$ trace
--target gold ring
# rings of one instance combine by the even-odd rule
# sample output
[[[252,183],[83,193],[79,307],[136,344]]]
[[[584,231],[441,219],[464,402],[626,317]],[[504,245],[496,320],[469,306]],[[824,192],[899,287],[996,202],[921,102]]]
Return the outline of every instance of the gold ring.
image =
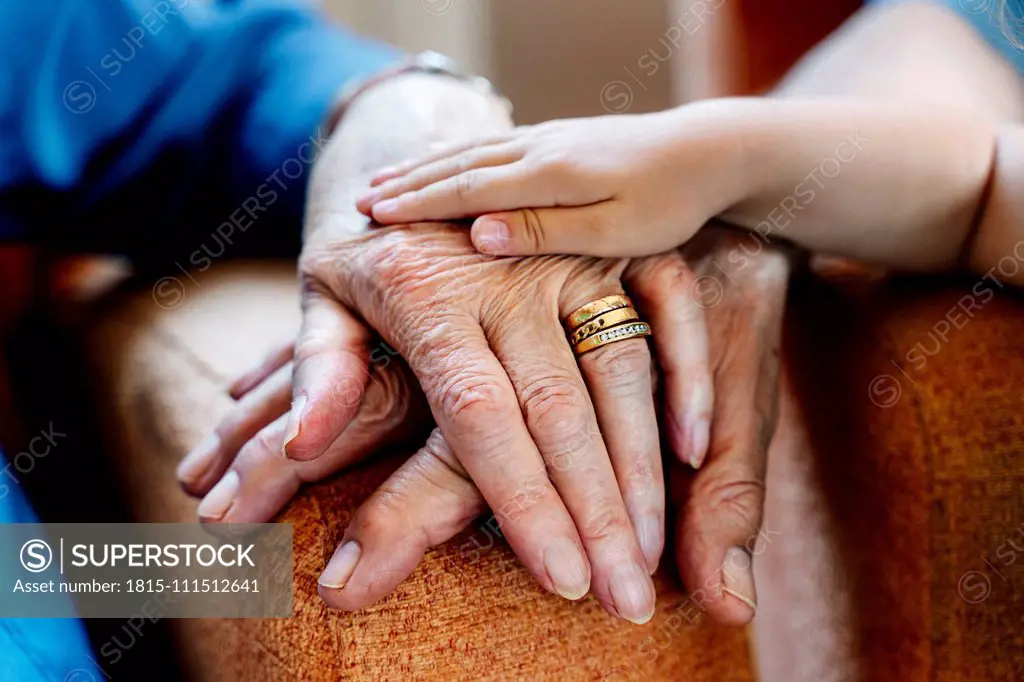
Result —
[[[565,318],[565,323],[571,333],[575,331],[579,326],[599,315],[616,309],[633,306],[630,300],[625,294],[616,294],[597,299],[578,308]]]
[[[582,355],[597,348],[620,341],[651,335],[651,328],[646,322],[628,322],[604,330],[582,341],[574,346],[574,350],[577,355]]]
[[[631,307],[626,307],[609,311],[598,316],[578,328],[572,333],[570,342],[575,345],[603,329],[610,328],[624,322],[639,320],[639,315],[635,309]]]

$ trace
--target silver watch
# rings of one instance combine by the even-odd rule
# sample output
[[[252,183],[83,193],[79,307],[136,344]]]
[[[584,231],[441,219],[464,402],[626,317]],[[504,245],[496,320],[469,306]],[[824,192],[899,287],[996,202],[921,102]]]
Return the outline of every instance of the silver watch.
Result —
[[[328,135],[334,130],[345,112],[354,100],[371,88],[394,77],[411,73],[421,73],[446,76],[466,84],[482,94],[496,97],[505,107],[511,117],[514,108],[510,100],[501,93],[490,80],[482,76],[468,73],[460,69],[454,59],[435,51],[425,51],[410,57],[396,66],[351,83],[344,88],[333,109],[328,125]]]

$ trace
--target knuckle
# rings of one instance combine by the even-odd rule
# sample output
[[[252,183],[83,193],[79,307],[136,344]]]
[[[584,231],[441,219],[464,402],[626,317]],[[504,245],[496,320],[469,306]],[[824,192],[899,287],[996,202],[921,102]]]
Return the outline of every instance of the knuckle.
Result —
[[[533,209],[524,209],[520,212],[521,216],[522,233],[518,236],[535,251],[541,251],[546,243],[545,232],[545,228],[537,211]]]
[[[446,510],[434,516],[422,525],[423,541],[426,546],[434,546],[443,542],[460,531],[476,516],[483,510],[482,498],[478,495],[466,496],[466,490],[471,484],[435,453],[426,452],[424,461],[417,465],[424,483],[439,496],[439,508]]]
[[[410,229],[394,228],[387,230],[374,231],[370,236],[354,245],[346,260],[335,261],[331,267],[348,280],[346,287],[352,290],[352,296],[367,306],[387,310],[392,309],[393,296],[421,290],[425,284],[434,281],[441,272],[431,258],[419,234]]]
[[[553,153],[544,157],[540,162],[541,173],[553,179],[562,179],[572,177],[576,177],[581,169],[577,160],[571,156],[563,153]]]
[[[235,441],[241,433],[245,432],[252,423],[254,418],[245,405],[239,404],[227,414],[215,428],[214,432],[222,444]]]
[[[631,532],[631,526],[627,517],[621,507],[621,503],[605,499],[607,500],[599,500],[597,504],[592,505],[592,510],[582,521],[580,530],[581,538],[585,544],[616,540]]]
[[[439,428],[434,428],[431,432],[423,448],[424,455],[444,468],[448,469],[459,476],[465,479],[465,472],[443,434]]]
[[[402,510],[407,500],[406,496],[396,487],[392,485],[389,478],[378,490],[358,511],[358,525],[361,533],[368,537],[375,537],[386,538],[393,537],[396,530],[403,529],[404,523]]]
[[[648,278],[651,290],[663,292],[689,292],[696,281],[696,277],[692,270],[680,258],[660,258],[655,261]]]
[[[445,304],[440,301],[441,292],[437,292],[437,297],[428,297],[426,301],[414,304],[396,303],[387,317],[391,340],[395,343],[395,348],[402,351],[411,367],[416,368],[425,364],[432,358],[439,355],[444,358],[455,346],[455,336],[452,332],[452,325],[445,315],[436,313],[437,308]]]
[[[590,354],[589,358],[585,356],[587,371],[603,389],[613,391],[618,395],[640,395],[650,393],[651,357],[645,341],[637,339],[631,339],[606,346]]]
[[[260,430],[244,447],[245,452],[239,454],[244,454],[249,458],[259,458],[265,454],[280,452],[283,446],[283,440],[281,431],[268,426]]]
[[[471,199],[479,184],[479,174],[474,171],[466,171],[457,175],[454,182],[456,195],[458,199],[464,202]]]
[[[765,488],[764,479],[752,476],[734,477],[724,473],[715,475],[711,469],[700,473],[709,475],[698,475],[694,482],[691,496],[688,505],[699,505],[701,514],[707,517],[721,519],[724,515],[728,518],[733,519],[732,523],[743,526],[745,530],[754,531],[760,526],[763,510]]]
[[[414,514],[417,507],[413,498],[409,493],[408,476],[415,471],[389,478],[359,510],[358,526],[361,536],[383,538],[392,545],[392,555],[397,562],[399,557],[409,550],[419,553],[453,535],[459,528],[439,522],[437,518],[425,519]],[[437,482],[432,478],[426,481],[433,484]]]
[[[454,159],[453,166],[456,174],[460,175],[468,172],[475,167],[475,154],[465,152],[460,154]]]
[[[555,370],[524,382],[520,390],[520,399],[524,416],[531,429],[549,436],[568,435],[584,427],[587,402],[585,392],[580,384],[574,378],[559,374]]]
[[[323,243],[310,238],[304,246],[298,262],[298,270],[301,298],[304,307],[318,296],[330,298],[337,298],[339,294],[345,294],[362,283],[366,274],[362,267],[369,249],[364,248],[355,240],[348,242]]]
[[[369,250],[366,263],[368,269],[377,279],[379,288],[383,291],[389,292],[402,289],[419,278],[417,264],[420,258],[407,240],[391,239],[381,244],[377,249]]]
[[[441,398],[442,409],[454,421],[476,422],[481,419],[486,419],[499,416],[504,410],[499,409],[496,397],[499,391],[498,387],[492,382],[484,380],[462,376],[454,380],[443,392]]]
[[[299,280],[302,292],[319,291],[323,289],[320,275],[331,256],[330,250],[324,247],[311,245],[303,249],[298,261]]]
[[[466,328],[471,324],[470,320],[459,319],[456,315],[436,312],[436,306],[432,301],[427,305],[403,306],[392,318],[393,337],[401,341],[400,347],[409,364],[418,374],[423,375],[424,387],[442,383],[461,368],[474,362],[470,348],[464,340]]]
[[[759,285],[766,291],[778,292],[789,280],[791,269],[790,259],[782,249],[766,249],[758,258],[755,266],[750,269],[755,284]],[[769,299],[766,295],[764,298]]]
[[[654,461],[647,457],[638,455],[633,457],[628,470],[627,477],[627,485],[636,491],[645,492],[650,490],[660,483],[661,477],[660,467],[656,467]]]
[[[502,386],[493,378],[479,373],[469,367],[456,369],[443,373],[438,379],[436,390],[436,401],[442,411],[461,433],[468,435],[477,435],[489,432],[498,424],[508,421],[511,415],[503,396]]]

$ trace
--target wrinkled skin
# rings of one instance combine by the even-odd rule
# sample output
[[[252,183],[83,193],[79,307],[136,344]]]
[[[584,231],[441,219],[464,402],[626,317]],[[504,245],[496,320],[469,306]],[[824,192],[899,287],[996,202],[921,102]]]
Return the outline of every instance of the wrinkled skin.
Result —
[[[652,324],[666,405],[664,422],[669,444],[687,462],[691,437],[673,406],[684,405],[702,376],[713,380],[714,411],[706,460],[697,472],[682,463],[669,461],[672,498],[678,502],[676,558],[685,581],[711,616],[725,623],[748,622],[756,598],[748,560],[762,519],[765,457],[775,421],[779,340],[789,263],[783,252],[768,249],[754,259],[747,256],[761,248],[754,239],[716,228],[678,252],[629,263],[558,258],[494,261],[470,253],[464,234],[419,225],[408,230],[432,230],[429,244],[420,243],[407,263],[403,243],[383,240],[371,267],[387,271],[386,287],[351,273],[325,283],[344,301],[355,290],[371,301],[367,323],[401,329],[421,315],[430,315],[428,329],[464,330],[474,316],[493,331],[495,349],[518,337],[514,311],[528,300],[548,301],[552,318],[578,301],[564,301],[580,288],[613,286],[620,272],[628,292]],[[395,334],[394,347],[374,346],[370,378],[344,404],[355,404],[352,423],[310,462],[279,457],[285,436],[291,366],[288,354],[279,351],[233,389],[239,405],[222,423],[213,464],[191,492],[203,495],[228,468],[241,473],[240,493],[223,521],[270,520],[304,483],[330,475],[388,443],[409,442],[427,432],[432,416],[447,419],[446,409],[464,417],[467,391],[483,392],[480,402],[469,401],[469,411],[485,411],[491,424],[506,424],[512,414],[497,418],[489,399],[502,388],[461,377],[480,360],[457,340],[442,354],[419,347],[409,334]],[[413,571],[425,550],[454,536],[487,507],[478,483],[438,429],[359,509],[342,542],[356,539],[363,548],[359,563],[344,589],[320,588],[328,604],[347,609],[363,608],[384,597]],[[501,356],[511,371],[535,372],[548,381],[555,375],[572,387],[571,374],[540,355],[560,351],[542,346],[550,335],[536,329],[529,341]],[[626,387],[612,392],[635,397],[651,390],[646,354],[629,352],[607,360],[605,374]],[[510,541],[520,532],[538,505],[554,506],[557,494],[546,490],[509,522],[493,507]],[[460,275],[438,268],[433,256],[461,241],[466,250]],[[558,402],[582,423],[589,419],[579,405],[589,403],[579,382],[573,401]],[[415,383],[423,375],[425,391],[436,395],[431,416]],[[349,256],[333,250],[323,252],[313,263]],[[575,450],[586,454],[595,440],[583,438]],[[507,277],[511,298],[492,284]],[[468,286],[479,273],[486,273],[488,285]],[[420,365],[414,376],[397,353]],[[408,306],[394,304],[399,290],[410,297]],[[306,348],[304,362],[316,364],[317,353]],[[633,501],[629,488],[618,475],[623,496]],[[431,360],[455,368],[433,372]],[[538,411],[522,410],[529,422]],[[683,353],[665,353],[664,348],[686,349]],[[571,419],[557,433],[573,429]],[[568,475],[580,470],[562,465]]]
[[[357,312],[405,359],[423,390],[434,419],[500,521],[503,533],[542,586],[569,598],[579,598],[591,588],[609,611],[635,621],[645,621],[653,610],[653,586],[647,573],[657,564],[663,546],[664,492],[647,346],[641,339],[616,343],[576,360],[565,340],[560,320],[581,304],[621,290],[620,278],[629,261],[560,257],[532,259],[493,259],[473,253],[466,230],[433,223],[375,231],[349,240],[307,244],[301,264],[305,289]],[[297,374],[323,365],[322,345],[301,336],[296,352]],[[300,433],[285,447],[290,457],[302,460],[318,455]],[[350,406],[358,405],[360,376],[331,372],[350,384],[334,395],[351,395]]]

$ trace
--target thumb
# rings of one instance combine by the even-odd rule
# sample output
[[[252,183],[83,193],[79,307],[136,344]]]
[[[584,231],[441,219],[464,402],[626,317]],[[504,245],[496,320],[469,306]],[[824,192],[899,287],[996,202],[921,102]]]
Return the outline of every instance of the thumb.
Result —
[[[690,488],[690,496],[680,514],[676,538],[677,557],[681,575],[694,603],[718,622],[733,625],[745,625],[754,615],[758,604],[753,571],[753,559],[760,550],[759,542],[764,500],[764,484],[741,471],[716,466],[713,457],[706,466],[696,473]]]
[[[562,254],[616,257],[627,255],[639,255],[636,244],[631,244],[630,225],[621,214],[619,205],[611,201],[580,207],[564,207],[528,209],[489,214],[479,217],[472,226],[471,237],[475,248],[482,253],[491,255],[514,256],[549,254]]]
[[[754,386],[744,385],[740,376],[741,385],[733,392],[728,389],[716,396],[716,412],[711,431],[711,444],[705,465],[693,475],[677,526],[677,557],[684,582],[692,594],[692,599],[715,620],[724,624],[743,625],[755,615],[757,600],[753,569],[754,558],[764,550],[761,533],[764,509],[767,450],[774,421],[768,410],[759,410],[757,404],[743,398],[757,390]]]
[[[371,378],[368,368],[368,347],[369,333],[366,327],[338,302],[315,290],[308,289],[303,292],[303,322],[295,348],[292,404],[285,433],[284,452],[289,459],[304,461],[317,458],[336,440],[355,415],[362,400],[366,384]]]
[[[411,457],[360,507],[346,531],[340,546],[328,563],[318,582],[320,596],[331,607],[350,611],[365,608],[385,597],[413,572],[427,549],[447,541],[465,528],[485,508],[483,499],[439,431],[435,429],[422,449]],[[469,543],[460,546],[460,554],[452,568],[460,572],[465,556],[463,550]],[[488,534],[488,548],[495,539]]]

